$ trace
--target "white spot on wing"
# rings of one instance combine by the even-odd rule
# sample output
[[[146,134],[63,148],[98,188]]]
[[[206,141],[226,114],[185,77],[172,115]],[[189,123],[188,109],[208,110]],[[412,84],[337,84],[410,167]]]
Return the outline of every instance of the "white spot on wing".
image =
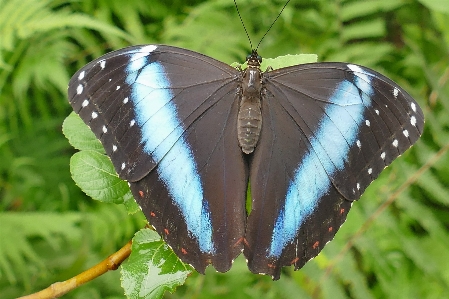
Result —
[[[78,80],[82,80],[83,79],[85,75],[85,71],[84,71],[80,72],[80,73],[78,77]]]
[[[404,130],[403,133],[405,137],[409,137],[409,133],[408,130]]]
[[[96,119],[98,116],[99,115],[95,112],[91,112],[93,113],[91,115],[92,119]]]
[[[106,126],[103,126],[102,129],[103,133],[107,133],[107,129]]]
[[[87,106],[88,106],[89,102],[87,99],[85,99],[82,104],[82,106],[83,108]]]
[[[135,122],[134,118],[133,120],[130,121],[130,127],[134,126]]]
[[[359,148],[361,148],[361,144],[360,140],[357,140],[356,143]]]
[[[351,64],[347,64],[348,68],[352,70],[356,75],[358,77],[363,80],[356,80],[356,84],[358,88],[359,88],[368,95],[372,95],[372,87],[370,83],[371,81],[367,72],[360,67],[356,65]]]
[[[125,99],[124,97],[123,104],[129,103],[128,102],[129,100],[127,96]]]
[[[397,98],[399,92],[398,88],[394,87],[393,92],[394,97]]]
[[[375,109],[376,114],[379,115],[380,114],[378,109]]]
[[[358,182],[356,186],[358,191],[359,189],[360,191],[360,184]]]
[[[395,148],[396,147],[398,146],[398,141],[399,140],[395,139],[392,144]]]
[[[415,113],[416,111],[416,105],[413,101],[411,104],[412,111],[413,110]]]
[[[106,62],[105,60],[101,60],[100,62],[100,66],[103,70],[105,68]]]
[[[383,160],[385,159],[386,155],[385,151],[384,153],[383,151],[380,156]]]
[[[148,45],[143,47],[142,46],[141,51],[149,53],[153,52],[157,47],[156,45]]]
[[[368,120],[365,121],[366,125],[366,126],[370,127],[370,121]]]
[[[140,48],[139,52],[134,53],[130,62],[129,66],[127,67],[131,72],[135,72],[140,69],[144,68],[146,62],[141,59],[147,56],[157,48],[157,46],[155,45],[148,45],[141,48]],[[153,78],[154,82],[152,83],[157,83],[157,79]],[[132,82],[127,82],[130,83]]]
[[[116,88],[116,90],[119,90],[120,88],[119,84]]]
[[[372,168],[369,168],[368,170],[368,174],[370,174],[371,176],[372,172]]]
[[[113,145],[112,149],[114,153],[117,149],[117,146],[115,145]]]
[[[125,163],[122,163],[121,168],[121,170],[124,170],[126,165]]]
[[[413,116],[410,118],[410,123],[414,126],[416,126],[416,118],[417,117]]]
[[[79,84],[76,90],[77,94],[80,95],[83,91],[83,86],[80,84]]]

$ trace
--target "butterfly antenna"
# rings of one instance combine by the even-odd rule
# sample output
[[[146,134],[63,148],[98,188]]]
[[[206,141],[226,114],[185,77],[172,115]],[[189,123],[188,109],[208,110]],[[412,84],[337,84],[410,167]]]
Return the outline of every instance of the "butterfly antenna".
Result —
[[[255,50],[257,51],[258,48],[264,38],[268,33],[273,26],[276,22],[282,13],[283,11],[290,1],[291,0],[288,0],[284,5],[283,7],[276,18],[272,23],[269,28],[265,33],[259,42]],[[235,3],[235,0],[234,1]],[[240,17],[240,14],[239,15]],[[245,30],[246,32],[246,29]],[[248,33],[247,34],[248,36]]]
[[[236,2],[236,0],[234,0],[234,3],[239,17],[241,21],[242,25],[244,29],[250,44],[251,50],[253,50],[253,48],[251,40],[247,30],[244,24],[243,20],[239,11],[238,6]]]

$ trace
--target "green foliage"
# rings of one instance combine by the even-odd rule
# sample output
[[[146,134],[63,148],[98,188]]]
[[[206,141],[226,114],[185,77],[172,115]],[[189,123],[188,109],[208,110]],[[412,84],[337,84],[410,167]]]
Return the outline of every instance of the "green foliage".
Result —
[[[266,71],[269,67],[274,70],[284,67],[293,66],[299,64],[312,63],[317,62],[317,55],[313,54],[299,54],[295,55],[287,55],[281,56],[274,58],[263,58],[262,62],[260,66],[262,71]],[[242,64],[236,62],[231,64],[232,67],[243,69],[247,69],[247,61]]]
[[[154,42],[189,48],[229,63],[244,60],[250,48],[231,0],[194,1],[128,0],[124,6],[122,1],[5,0],[0,2],[0,286],[2,298],[13,298],[35,291],[84,271],[120,247],[144,225],[141,213],[130,216],[122,205],[98,203],[86,197],[70,178],[69,161],[73,151],[61,132],[62,121],[71,111],[66,98],[66,85],[70,77],[79,67],[110,50],[133,44]],[[206,277],[194,273],[173,294],[167,293],[166,298],[441,298],[449,294],[449,251],[447,247],[449,235],[449,158],[447,154],[449,139],[449,26],[449,14],[446,2],[437,0],[379,0],[365,1],[295,0],[290,3],[258,48],[262,57],[275,57],[286,54],[317,53],[320,61],[348,61],[368,66],[394,79],[418,100],[426,115],[426,128],[423,136],[414,147],[390,166],[353,207],[345,224],[320,255],[296,273],[286,268],[280,281],[272,282],[270,278],[249,273],[242,258],[237,259],[230,272],[222,274],[208,268]],[[258,43],[285,2],[279,0],[242,0],[237,3],[253,43]],[[64,298],[125,298],[120,283],[120,272],[107,274],[69,294]],[[76,148],[85,150],[91,146],[88,135],[71,142]],[[391,200],[392,204],[378,212],[383,203]]]
[[[129,188],[128,184],[120,179],[115,171],[110,159],[105,154],[104,149],[99,141],[94,135],[87,125],[84,124],[79,116],[72,112],[65,120],[63,124],[63,132],[65,136],[69,141],[71,145],[80,150],[71,157],[70,164],[71,175],[76,184],[80,187],[83,192],[94,199],[107,203],[124,204],[130,214],[137,212],[139,208],[133,197]]]
[[[192,270],[190,266],[183,264],[170,248],[161,238],[156,232],[149,229],[143,229],[137,233],[133,239],[132,253],[128,260],[124,263],[121,269],[122,278],[121,279],[125,294],[130,298],[142,298],[147,299],[156,298],[160,298],[164,295],[165,291],[173,292],[178,286],[183,284],[188,275]]]

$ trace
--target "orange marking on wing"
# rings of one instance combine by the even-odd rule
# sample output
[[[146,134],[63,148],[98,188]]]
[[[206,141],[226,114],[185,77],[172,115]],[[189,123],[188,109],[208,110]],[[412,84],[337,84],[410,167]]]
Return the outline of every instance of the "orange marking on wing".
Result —
[[[331,225],[328,229],[329,232],[332,232],[333,231],[333,227]]]
[[[181,248],[181,250],[182,254],[187,255],[188,252],[183,248]]]
[[[343,214],[345,211],[345,209],[343,208],[340,209],[340,214]]]
[[[296,258],[292,260],[290,264],[292,265],[297,263],[295,262],[298,262],[300,259],[301,258],[297,257]]]
[[[150,216],[155,217],[156,215],[152,210],[150,213]]]
[[[141,189],[139,192],[139,196],[142,197],[144,197],[144,193]]]
[[[317,249],[319,245],[319,241],[316,241],[313,245],[313,247],[312,245],[313,249]]]
[[[169,230],[166,228],[165,227],[164,232],[167,236],[169,234]]]
[[[249,243],[247,242],[246,238],[242,237],[241,238],[240,237],[234,245],[234,247],[235,247],[241,243],[243,242],[245,246],[246,245],[248,247],[249,247]]]

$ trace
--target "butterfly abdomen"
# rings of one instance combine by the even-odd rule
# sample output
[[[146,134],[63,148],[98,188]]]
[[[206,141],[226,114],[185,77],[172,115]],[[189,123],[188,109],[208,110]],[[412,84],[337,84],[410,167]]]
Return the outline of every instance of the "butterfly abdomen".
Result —
[[[242,149],[243,153],[249,154],[253,152],[257,144],[259,137],[261,129],[262,123],[261,111],[260,106],[260,101],[257,103],[249,101],[246,102],[242,101],[239,112],[238,119],[238,134],[239,144]]]
[[[249,154],[253,152],[258,142],[262,125],[261,102],[261,89],[262,91],[261,74],[260,69],[256,66],[249,66],[245,71],[243,76],[242,93],[242,98],[240,104],[238,116],[238,136],[239,144],[245,154]]]

